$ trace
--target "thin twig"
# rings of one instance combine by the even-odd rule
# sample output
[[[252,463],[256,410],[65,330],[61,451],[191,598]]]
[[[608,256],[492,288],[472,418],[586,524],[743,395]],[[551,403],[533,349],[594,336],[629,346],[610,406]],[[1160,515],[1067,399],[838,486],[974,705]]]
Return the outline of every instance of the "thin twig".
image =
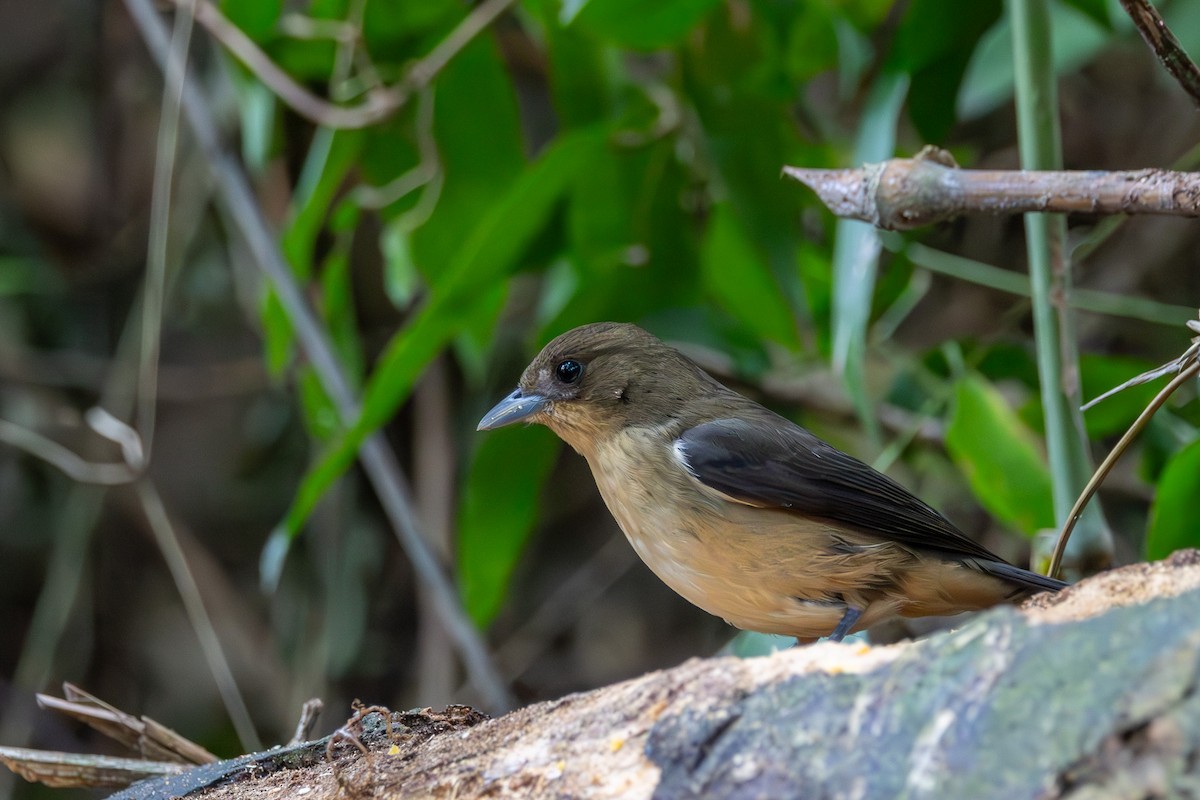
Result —
[[[412,65],[401,80],[393,86],[370,88],[362,102],[351,106],[338,105],[316,95],[305,88],[280,67],[251,39],[227,18],[208,0],[196,0],[196,20],[288,106],[314,124],[337,129],[354,129],[366,127],[390,117],[410,100],[412,95],[428,85],[457,54],[516,0],[487,0],[474,8],[429,54]],[[172,0],[178,6],[191,0]]]
[[[152,186],[141,324],[141,346],[137,392],[136,417],[141,441],[142,463],[133,466],[141,468],[148,464],[152,454],[157,405],[158,363],[161,346],[161,330],[166,287],[166,273],[171,220],[171,198],[178,141],[182,84],[187,68],[197,0],[182,0],[173,27],[170,52],[165,71]]]
[[[334,404],[343,423],[349,425],[360,416],[360,407],[323,328],[319,325],[284,258],[244,174],[221,145],[207,100],[189,76],[183,83],[183,109],[197,143],[209,164],[217,189],[217,194],[250,250],[253,262],[272,284],[290,320],[302,349]],[[428,592],[460,654],[474,685],[492,711],[512,708],[513,700],[489,655],[479,633],[463,609],[455,589],[426,542],[412,510],[406,478],[382,434],[376,433],[365,441],[359,452],[361,462],[395,533],[413,565],[414,571]],[[151,0],[124,0],[155,60],[162,66],[167,56],[167,34]]]
[[[1147,0],[1121,0],[1121,4],[1134,23],[1145,42],[1149,45],[1163,66],[1189,95],[1197,105],[1200,105],[1200,69],[1191,59],[1168,27],[1159,13]]]
[[[127,463],[96,463],[88,461],[62,445],[34,431],[9,421],[0,419],[0,441],[24,451],[55,467],[73,480],[83,483],[109,486],[128,483],[136,478],[136,474]]]
[[[209,615],[174,528],[155,486],[144,478],[136,483],[137,495],[147,521],[179,592],[190,623],[201,643],[202,650],[230,718],[242,744],[250,753],[262,750],[262,745],[226,657],[219,637]]]
[[[1075,525],[1082,513],[1083,509],[1094,494],[1120,457],[1145,426],[1153,415],[1180,386],[1200,374],[1200,361],[1193,361],[1189,366],[1178,374],[1167,384],[1141,413],[1099,466],[1076,501],[1056,542],[1047,573],[1054,578],[1058,575],[1067,543]]]

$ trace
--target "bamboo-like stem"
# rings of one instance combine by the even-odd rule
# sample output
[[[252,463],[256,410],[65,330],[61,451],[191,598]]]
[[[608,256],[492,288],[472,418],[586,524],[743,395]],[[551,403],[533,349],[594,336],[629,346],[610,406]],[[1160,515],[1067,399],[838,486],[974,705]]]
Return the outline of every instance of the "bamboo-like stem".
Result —
[[[1092,472],[1079,401],[1079,364],[1068,305],[1071,288],[1064,219],[1061,215],[1037,213],[1025,215],[1033,316],[1041,398],[1043,407],[1056,520],[1064,525],[1076,497]],[[1051,56],[1050,16],[1047,5],[1039,0],[1009,0],[1006,4],[1012,26],[1019,147],[1024,169],[1060,169],[1062,160],[1055,77]],[[1082,562],[1106,562],[1112,551],[1112,538],[1098,506],[1088,507],[1077,543]]]

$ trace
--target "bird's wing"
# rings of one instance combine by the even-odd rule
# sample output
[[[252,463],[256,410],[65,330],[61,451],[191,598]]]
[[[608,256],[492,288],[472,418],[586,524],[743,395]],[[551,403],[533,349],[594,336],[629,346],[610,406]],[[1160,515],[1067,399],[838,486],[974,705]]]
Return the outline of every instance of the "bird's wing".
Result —
[[[782,418],[772,416],[770,420],[720,419],[687,429],[677,440],[676,450],[686,468],[702,484],[734,500],[754,506],[781,509],[812,518],[818,518],[911,547],[1002,564],[1002,560],[961,533],[948,520],[891,479]]]

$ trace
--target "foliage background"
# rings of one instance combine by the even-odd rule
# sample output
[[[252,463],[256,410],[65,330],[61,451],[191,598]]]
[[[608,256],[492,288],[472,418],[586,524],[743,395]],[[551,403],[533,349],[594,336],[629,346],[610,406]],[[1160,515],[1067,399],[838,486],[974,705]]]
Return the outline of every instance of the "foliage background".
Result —
[[[1044,455],[1021,220],[977,218],[883,240],[879,261],[839,249],[839,226],[802,188],[779,180],[781,165],[842,166],[940,143],[966,167],[1016,168],[1011,42],[1002,3],[937,0],[786,3],[768,0],[524,0],[463,50],[395,115],[358,131],[319,129],[288,109],[197,27],[192,62],[291,264],[364,402],[404,464],[415,509],[519,701],[550,698],[719,650],[733,631],[678,599],[635,560],[598,498],[584,463],[541,428],[475,434],[474,421],[506,392],[540,344],[571,326],[602,319],[632,320],[679,345],[723,378],[896,477],[1002,555],[1027,560],[1029,539],[1055,522]],[[301,700],[323,697],[327,732],[354,697],[399,707],[479,701],[357,466],[325,488],[319,482],[347,435],[212,188],[208,164],[184,131],[174,169],[152,459],[146,476],[163,500],[263,741],[286,740]],[[106,463],[120,454],[82,423],[97,402],[129,422],[134,393],[162,80],[120,2],[21,0],[0,5],[0,419]],[[225,755],[242,751],[135,488],[83,486],[21,448],[0,444],[0,743],[70,750],[103,749],[82,730],[32,713],[32,693],[71,679],[127,710],[148,714]],[[1083,0],[1051,5],[1066,167],[1098,170],[1196,164],[1200,122],[1186,96],[1167,79],[1114,3]],[[1111,226],[1083,215],[1069,221],[1076,273],[1082,392],[1088,398],[1182,351],[1200,293],[1195,222],[1141,217]],[[470,12],[459,0],[255,0],[222,7],[276,63],[313,92],[352,104],[369,87],[397,82]],[[1198,540],[1186,512],[1198,487],[1195,392],[1186,392],[1157,418],[1102,492],[1119,562],[1158,556]],[[1155,389],[1132,389],[1086,415],[1095,452],[1114,442]],[[1186,48],[1200,53],[1200,0],[1160,4]],[[262,556],[268,540],[287,541],[283,519],[299,531],[281,561]],[[280,570],[274,590],[262,590],[263,566]]]

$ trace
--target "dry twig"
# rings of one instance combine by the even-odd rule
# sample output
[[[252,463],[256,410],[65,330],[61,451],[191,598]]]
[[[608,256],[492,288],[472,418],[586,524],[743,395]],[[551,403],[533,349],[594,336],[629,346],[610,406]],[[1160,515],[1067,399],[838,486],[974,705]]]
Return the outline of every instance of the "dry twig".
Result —
[[[785,166],[783,174],[810,187],[836,216],[862,220],[887,230],[907,230],[946,221],[968,213],[1011,214],[1039,212],[1106,214],[1147,214],[1200,217],[1200,174],[1154,169],[1130,171],[993,171],[960,169],[947,152],[928,146],[912,158],[899,158],[851,169],[810,169]]]
[[[1145,42],[1149,45],[1163,66],[1192,98],[1196,104],[1200,106],[1200,70],[1187,54],[1155,8],[1146,0],[1121,0],[1121,4],[1134,23]]]

